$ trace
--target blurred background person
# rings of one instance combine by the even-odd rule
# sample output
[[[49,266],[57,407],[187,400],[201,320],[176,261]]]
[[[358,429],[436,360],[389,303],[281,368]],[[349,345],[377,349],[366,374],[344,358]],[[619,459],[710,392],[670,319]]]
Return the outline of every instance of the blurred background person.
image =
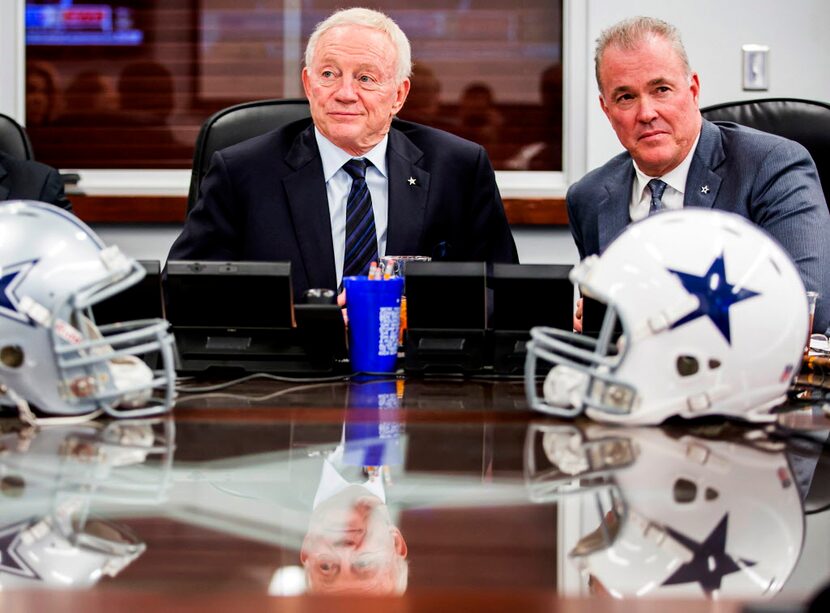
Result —
[[[110,78],[94,70],[84,70],[77,74],[68,85],[65,91],[65,111],[67,116],[86,116],[93,117],[101,114],[111,113],[117,109],[117,98],[116,90]]]
[[[492,156],[495,156],[491,150],[499,141],[500,133],[504,121],[504,117],[495,104],[493,93],[489,85],[481,82],[475,82],[466,86],[461,94],[458,111],[459,125],[458,134],[485,147]]]
[[[399,114],[399,118],[420,123],[448,131],[454,131],[458,126],[448,119],[441,111],[440,95],[441,91],[441,84],[434,72],[428,65],[415,61],[410,78],[411,86],[406,104]]]
[[[539,135],[541,139],[524,146],[514,155],[505,162],[506,168],[513,170],[562,170],[562,64],[553,64],[545,69],[542,73],[540,79],[541,113],[541,130]]]
[[[28,129],[50,123],[60,112],[60,95],[57,73],[52,65],[42,62],[32,62],[27,63],[26,86],[26,125]]]

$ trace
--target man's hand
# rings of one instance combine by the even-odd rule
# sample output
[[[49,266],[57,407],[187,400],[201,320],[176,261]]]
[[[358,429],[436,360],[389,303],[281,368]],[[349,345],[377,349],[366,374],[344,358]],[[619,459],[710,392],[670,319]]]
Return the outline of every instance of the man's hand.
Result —
[[[583,316],[583,298],[580,297],[577,301],[576,306],[576,310],[573,317],[573,327],[574,331],[578,333],[582,333],[583,329],[583,324],[582,320]]]
[[[346,290],[344,289],[337,295],[337,305],[341,308],[341,312],[344,320],[345,325],[348,326],[348,315],[346,307]]]

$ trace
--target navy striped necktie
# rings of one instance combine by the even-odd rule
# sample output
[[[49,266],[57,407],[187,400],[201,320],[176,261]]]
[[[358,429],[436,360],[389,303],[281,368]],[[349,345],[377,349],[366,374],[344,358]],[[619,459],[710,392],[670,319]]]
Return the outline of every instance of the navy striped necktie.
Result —
[[[343,169],[352,177],[352,185],[348,195],[346,211],[346,233],[343,277],[350,276],[366,275],[369,271],[370,263],[378,260],[378,252],[377,239],[371,198],[365,178],[366,170],[369,163],[366,159],[352,159],[344,164]]]
[[[659,211],[663,210],[664,206],[662,202],[662,196],[667,186],[665,182],[659,179],[651,179],[647,184],[651,192],[651,203],[649,213],[649,215]]]

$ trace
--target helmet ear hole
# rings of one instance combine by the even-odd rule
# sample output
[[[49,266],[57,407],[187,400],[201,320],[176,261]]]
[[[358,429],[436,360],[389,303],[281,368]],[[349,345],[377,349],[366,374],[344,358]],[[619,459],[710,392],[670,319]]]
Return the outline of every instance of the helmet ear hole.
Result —
[[[677,358],[676,364],[677,372],[684,377],[696,374],[699,370],[699,362],[695,357],[687,355],[682,355]]]
[[[695,483],[690,480],[684,478],[680,478],[675,481],[673,489],[673,495],[675,502],[685,504],[693,502],[697,495],[697,487]]]
[[[0,493],[9,498],[16,498],[21,496],[25,488],[25,481],[22,477],[15,475],[4,476],[0,482]]]
[[[17,345],[7,345],[0,348],[0,364],[9,368],[18,368],[23,365],[25,356],[22,348]]]

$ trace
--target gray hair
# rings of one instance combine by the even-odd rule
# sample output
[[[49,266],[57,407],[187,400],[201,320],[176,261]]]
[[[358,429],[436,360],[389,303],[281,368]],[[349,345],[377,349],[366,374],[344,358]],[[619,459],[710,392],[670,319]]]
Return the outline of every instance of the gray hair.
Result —
[[[364,8],[351,8],[337,11],[316,26],[308,41],[305,52],[305,65],[310,68],[319,38],[326,32],[333,28],[346,25],[361,26],[381,31],[388,35],[397,51],[395,78],[398,84],[410,76],[412,68],[410,43],[405,34],[393,20],[381,12]]]
[[[597,40],[595,56],[595,72],[597,84],[601,94],[602,92],[602,85],[600,76],[602,56],[606,49],[612,46],[627,50],[632,50],[636,48],[646,39],[652,37],[660,37],[669,42],[683,63],[687,77],[691,76],[692,72],[680,34],[676,27],[662,20],[656,18],[640,16],[624,20],[604,30]]]

